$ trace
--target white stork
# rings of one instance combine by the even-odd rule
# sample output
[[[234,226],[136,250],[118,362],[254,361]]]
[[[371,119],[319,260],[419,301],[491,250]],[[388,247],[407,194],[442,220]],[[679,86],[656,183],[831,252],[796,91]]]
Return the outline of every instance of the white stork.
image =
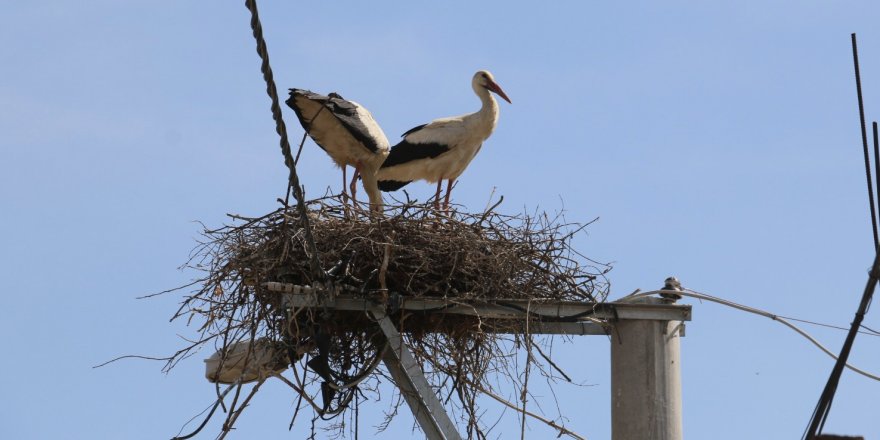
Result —
[[[319,147],[323,149],[343,171],[343,195],[347,184],[346,167],[351,165],[356,170],[349,186],[352,198],[356,203],[356,182],[360,175],[370,201],[370,209],[381,212],[382,196],[377,186],[376,173],[388,154],[390,145],[383,131],[364,107],[355,102],[346,100],[336,93],[331,93],[327,96],[300,89],[290,89],[290,97],[286,102],[295,112],[302,126]]]
[[[494,92],[510,103],[510,100],[488,71],[482,70],[475,73],[472,80],[472,88],[482,102],[482,108],[477,112],[459,116],[437,119],[429,123],[415,127],[403,134],[403,140],[392,148],[390,153],[377,174],[380,190],[385,191],[394,191],[415,180],[423,179],[430,183],[437,182],[437,188],[435,196],[435,207],[439,209],[439,200],[442,180],[448,180],[443,209],[448,209],[452,185],[479,151],[482,144],[492,133],[497,123],[499,112],[498,104],[490,92]]]

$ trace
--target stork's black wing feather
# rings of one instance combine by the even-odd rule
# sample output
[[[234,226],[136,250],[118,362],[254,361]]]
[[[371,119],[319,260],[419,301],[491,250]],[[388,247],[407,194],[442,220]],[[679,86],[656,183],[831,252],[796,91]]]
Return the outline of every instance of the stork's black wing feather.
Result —
[[[416,160],[428,158],[434,158],[450,150],[448,145],[435,143],[413,143],[403,140],[392,148],[381,168],[386,168],[402,164]]]
[[[324,111],[330,111],[338,122],[357,140],[373,153],[379,151],[379,145],[359,116],[358,111],[358,106],[351,102],[344,99],[337,93],[333,92],[326,96],[306,90],[292,88],[290,92],[290,97],[285,103],[294,110],[301,124],[306,131],[310,132],[316,115],[310,115],[311,119],[303,116],[302,110],[296,103],[296,95],[324,106]]]
[[[375,153],[379,150],[379,146],[375,139],[371,134],[358,113],[358,106],[351,102],[344,99],[339,95],[332,92],[328,103],[328,107],[340,122],[353,136],[373,153]]]
[[[405,137],[408,135],[420,130],[429,124],[423,124],[418,126],[417,126],[410,129],[402,134],[401,137]]]
[[[379,180],[378,183],[378,188],[384,192],[388,192],[395,191],[405,186],[412,181],[406,181],[384,180]]]

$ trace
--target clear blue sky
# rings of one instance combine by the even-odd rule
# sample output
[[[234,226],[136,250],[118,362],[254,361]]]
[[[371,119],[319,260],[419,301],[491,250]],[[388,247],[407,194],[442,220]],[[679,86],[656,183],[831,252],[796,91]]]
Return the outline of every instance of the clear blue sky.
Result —
[[[613,263],[612,297],[659,287],[666,275],[677,275],[687,287],[791,316],[847,326],[859,301],[872,258],[849,38],[851,31],[859,34],[868,118],[880,119],[880,6],[875,2],[637,2],[625,7],[616,2],[484,3],[287,2],[259,2],[276,77],[283,96],[288,86],[338,92],[367,106],[392,139],[414,125],[478,108],[468,81],[475,69],[490,69],[514,103],[502,103],[499,127],[461,179],[454,200],[474,210],[483,208],[493,188],[505,198],[504,211],[567,209],[568,220],[600,219],[577,244],[583,254]],[[184,283],[196,274],[178,271],[200,230],[195,220],[219,226],[227,212],[258,215],[274,208],[286,178],[243,2],[96,1],[92,2],[40,1],[7,3],[0,18],[0,222],[3,232],[0,260],[4,297],[0,438],[166,438],[211,401],[212,388],[203,378],[202,353],[164,376],[158,363],[127,361],[94,371],[91,366],[121,354],[168,355],[196,330],[168,322],[179,296],[137,301],[134,297]],[[794,333],[773,322],[711,304],[693,303],[695,316],[682,343],[685,436],[690,439],[799,438],[833,362]],[[557,363],[590,387],[556,389],[567,426],[591,439],[609,438],[609,341],[593,336],[556,345]],[[845,372],[827,430],[880,438],[875,402],[880,384]],[[281,383],[268,383],[240,422],[237,438],[301,439],[304,431],[286,432],[294,396]],[[311,196],[339,186],[339,174],[319,149],[310,143],[302,156],[301,178]],[[880,371],[880,337],[859,336],[851,359],[866,370]],[[388,399],[362,411],[361,434],[368,439]],[[412,418],[403,412],[383,439],[409,435]],[[836,352],[844,332],[808,328]],[[501,439],[518,435],[519,428],[509,413],[493,433]],[[529,438],[552,438],[553,432],[531,422]],[[291,111],[285,114],[293,138],[302,134]],[[880,314],[874,309],[864,323],[880,328]],[[420,198],[433,191],[427,184],[411,186]],[[555,405],[546,393],[542,404],[552,418]]]

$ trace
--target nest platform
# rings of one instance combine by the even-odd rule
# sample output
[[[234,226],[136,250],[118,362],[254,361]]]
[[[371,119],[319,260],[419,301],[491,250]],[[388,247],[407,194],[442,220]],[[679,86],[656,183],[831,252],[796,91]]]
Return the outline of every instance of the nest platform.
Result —
[[[299,307],[285,302],[284,289],[305,287],[319,304],[329,295],[358,299],[381,305],[397,325],[437,393],[457,396],[459,414],[470,430],[479,430],[476,395],[493,389],[486,374],[502,374],[515,381],[519,373],[512,370],[502,340],[522,341],[522,324],[479,314],[437,313],[464,304],[506,301],[510,304],[558,302],[595,305],[603,302],[609,292],[605,275],[611,267],[594,261],[572,249],[572,241],[588,224],[567,223],[561,215],[503,215],[491,208],[475,214],[461,212],[439,213],[429,204],[407,203],[389,207],[381,217],[346,205],[337,196],[308,201],[308,222],[317,252],[310,254],[302,221],[293,207],[283,207],[260,217],[231,216],[233,223],[217,229],[206,229],[187,266],[203,272],[175,315],[199,324],[200,337],[173,357],[169,367],[211,341],[220,354],[233,344],[260,339],[286,348],[293,378],[284,380],[309,403],[317,414],[328,419],[345,411],[360,391],[377,389],[378,380],[391,378],[375,368],[386,342],[373,317],[364,311],[325,307]],[[441,302],[444,306],[415,310],[400,305],[415,298]],[[315,257],[322,271],[316,273],[309,262]]]

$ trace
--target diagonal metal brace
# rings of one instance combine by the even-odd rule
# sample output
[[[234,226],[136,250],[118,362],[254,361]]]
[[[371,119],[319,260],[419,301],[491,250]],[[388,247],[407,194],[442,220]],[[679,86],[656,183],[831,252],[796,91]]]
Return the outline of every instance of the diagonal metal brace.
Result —
[[[372,307],[371,312],[379,324],[388,341],[387,345],[383,353],[383,361],[400,389],[402,394],[426,436],[430,440],[462,440],[454,424],[446,413],[445,409],[429,385],[420,367],[391,320],[385,313],[383,307]]]

